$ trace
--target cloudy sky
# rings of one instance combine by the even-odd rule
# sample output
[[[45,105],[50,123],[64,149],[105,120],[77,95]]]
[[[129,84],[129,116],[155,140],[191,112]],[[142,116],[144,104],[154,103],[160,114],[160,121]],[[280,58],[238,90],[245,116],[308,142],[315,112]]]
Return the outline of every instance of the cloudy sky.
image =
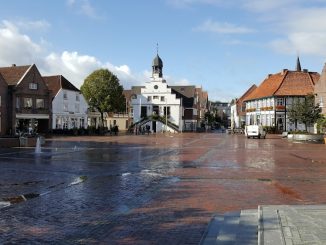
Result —
[[[300,56],[302,67],[314,71],[321,72],[326,56],[326,0],[152,0],[59,0],[53,1],[35,0],[31,1],[11,0],[2,2],[0,13],[0,66],[23,65],[35,63],[43,75],[52,75],[61,74],[78,87],[82,84],[86,76],[96,69],[103,67],[107,68],[117,75],[125,89],[129,89],[132,85],[140,85],[148,81],[151,74],[151,63],[156,54],[157,42],[159,47],[159,54],[164,63],[163,73],[169,85],[194,85],[201,86],[208,91],[210,100],[228,101],[235,97],[239,97],[254,83],[258,85],[269,73],[275,73],[284,68],[294,69],[297,55]]]

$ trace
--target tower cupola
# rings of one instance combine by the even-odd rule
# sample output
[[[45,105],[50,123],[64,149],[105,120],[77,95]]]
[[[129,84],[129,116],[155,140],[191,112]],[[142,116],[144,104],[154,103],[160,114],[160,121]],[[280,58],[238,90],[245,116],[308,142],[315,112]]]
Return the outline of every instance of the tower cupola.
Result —
[[[162,78],[163,76],[163,62],[161,58],[160,58],[158,54],[157,54],[155,58],[153,59],[152,66],[152,76],[155,78]]]

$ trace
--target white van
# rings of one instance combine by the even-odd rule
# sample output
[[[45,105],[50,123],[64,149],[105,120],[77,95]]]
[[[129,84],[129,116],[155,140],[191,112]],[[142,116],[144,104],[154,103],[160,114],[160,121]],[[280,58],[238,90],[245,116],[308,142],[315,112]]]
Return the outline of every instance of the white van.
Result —
[[[265,140],[266,136],[266,132],[261,125],[247,125],[249,126],[245,126],[245,134],[247,137],[248,138],[252,137],[253,138],[255,137],[260,138],[264,138]]]

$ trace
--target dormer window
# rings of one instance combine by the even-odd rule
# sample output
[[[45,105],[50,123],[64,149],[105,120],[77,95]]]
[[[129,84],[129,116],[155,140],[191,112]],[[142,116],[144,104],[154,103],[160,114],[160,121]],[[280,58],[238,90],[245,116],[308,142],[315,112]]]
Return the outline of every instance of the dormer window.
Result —
[[[37,85],[39,84],[35,83],[29,83],[29,89],[33,90],[37,90],[38,86]]]

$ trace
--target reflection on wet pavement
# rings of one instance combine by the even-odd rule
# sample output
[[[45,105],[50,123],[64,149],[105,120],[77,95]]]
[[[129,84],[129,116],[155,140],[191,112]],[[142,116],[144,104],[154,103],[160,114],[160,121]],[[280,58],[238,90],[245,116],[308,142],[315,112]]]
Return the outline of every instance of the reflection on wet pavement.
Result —
[[[0,243],[25,243],[42,244],[46,243],[67,244],[99,244],[198,244],[209,220],[213,213],[254,208],[263,204],[303,204],[326,203],[326,159],[324,145],[294,144],[275,136],[265,140],[247,139],[243,136],[220,134],[190,134],[165,135],[104,137],[76,137],[56,138],[48,141],[40,154],[35,154],[33,148],[0,149]]]

